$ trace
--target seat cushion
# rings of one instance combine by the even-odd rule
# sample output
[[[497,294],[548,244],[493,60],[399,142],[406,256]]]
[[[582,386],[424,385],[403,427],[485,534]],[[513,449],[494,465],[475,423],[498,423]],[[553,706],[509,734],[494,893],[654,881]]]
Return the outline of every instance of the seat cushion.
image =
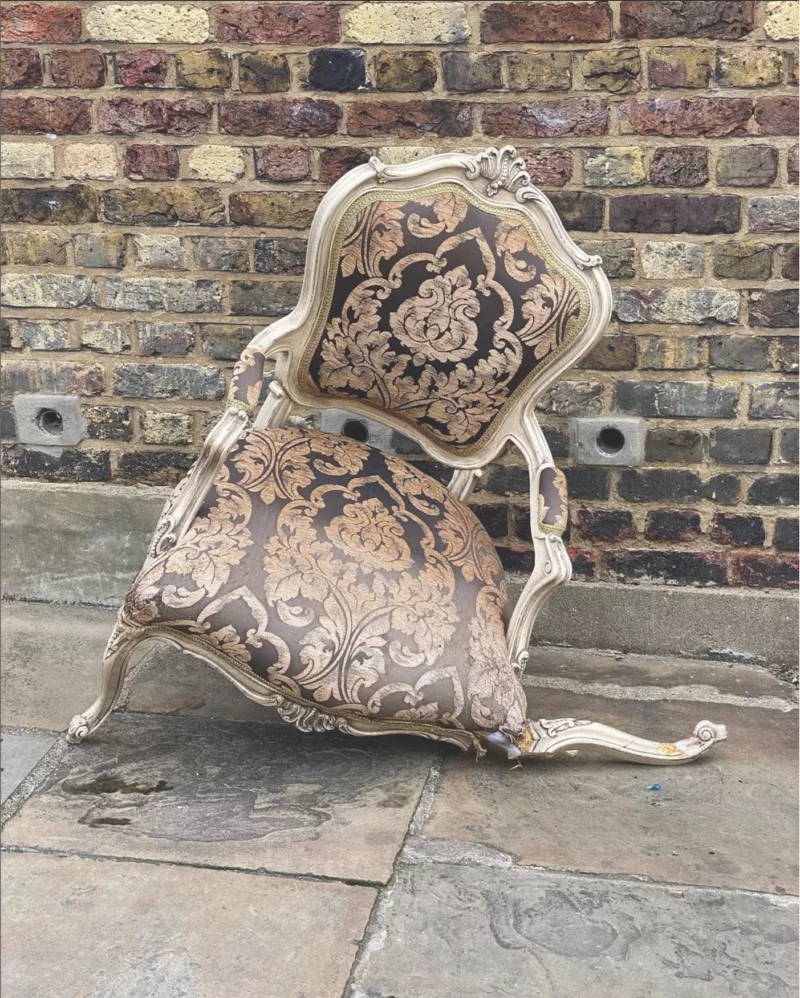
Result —
[[[334,713],[418,722],[473,731],[502,729],[519,736],[524,726],[525,697],[509,662],[505,638],[506,590],[503,571],[492,543],[474,514],[439,483],[407,462],[345,437],[293,428],[249,430],[233,448],[189,530],[173,549],[146,562],[127,597],[123,615],[132,625],[175,629],[286,695]]]

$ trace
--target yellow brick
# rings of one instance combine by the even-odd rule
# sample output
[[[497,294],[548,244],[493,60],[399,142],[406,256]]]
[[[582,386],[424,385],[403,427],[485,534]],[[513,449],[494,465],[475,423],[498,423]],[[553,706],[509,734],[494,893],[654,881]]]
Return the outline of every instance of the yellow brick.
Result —
[[[174,6],[156,3],[126,3],[107,6],[92,6],[86,13],[86,29],[89,39],[140,43],[173,42],[198,43],[206,41],[209,35],[209,19],[206,11],[194,6]]]

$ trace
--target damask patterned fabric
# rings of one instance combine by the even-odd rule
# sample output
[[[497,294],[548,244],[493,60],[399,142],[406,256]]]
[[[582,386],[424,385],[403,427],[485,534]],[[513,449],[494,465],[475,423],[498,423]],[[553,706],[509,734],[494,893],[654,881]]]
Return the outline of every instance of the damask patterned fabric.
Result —
[[[364,193],[345,213],[334,241],[334,259],[338,261],[329,281],[319,330],[311,336],[300,370],[301,385],[309,394],[359,400],[417,426],[427,437],[455,453],[468,454],[495,432],[502,418],[536,372],[560,354],[586,324],[590,305],[584,281],[561,265],[546,248],[527,214],[509,207],[491,206],[456,183],[442,183],[408,192],[408,200],[397,200],[380,191]]]
[[[525,695],[509,663],[505,639],[506,590],[503,571],[491,541],[472,512],[437,482],[401,459],[346,438],[315,431],[285,428],[248,431],[232,450],[189,531],[169,552],[147,560],[125,601],[123,617],[136,626],[168,626],[212,649],[281,693],[341,715],[410,721],[474,732],[501,730],[518,739],[525,731]]]

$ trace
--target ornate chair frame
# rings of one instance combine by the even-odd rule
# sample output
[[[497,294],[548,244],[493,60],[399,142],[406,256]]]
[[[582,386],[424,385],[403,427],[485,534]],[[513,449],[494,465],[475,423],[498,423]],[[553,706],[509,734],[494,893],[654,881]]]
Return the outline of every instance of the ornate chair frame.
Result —
[[[297,307],[254,337],[235,371],[225,411],[206,439],[198,459],[162,515],[150,549],[153,556],[169,551],[188,530],[228,453],[253,418],[253,428],[281,427],[291,414],[334,407],[380,421],[413,440],[430,457],[454,470],[447,488],[460,501],[467,501],[484,469],[511,441],[525,457],[530,475],[534,568],[508,621],[507,642],[511,663],[519,676],[526,667],[530,639],[537,614],[551,591],[571,578],[571,563],[561,536],[566,526],[567,507],[563,482],[535,414],[536,403],[557,378],[586,354],[604,330],[612,312],[612,294],[599,257],[588,255],[571,240],[549,199],[532,184],[523,160],[508,146],[475,154],[447,153],[400,165],[389,165],[376,158],[344,175],[325,195],[311,225],[305,274]],[[570,272],[582,276],[589,300],[588,319],[580,332],[532,376],[515,402],[506,406],[485,441],[456,454],[397,416],[356,400],[311,395],[300,382],[300,363],[322,308],[323,290],[332,260],[334,235],[347,208],[364,192],[388,189],[402,194],[421,184],[456,183],[479,199],[524,215],[533,223],[550,253]],[[391,733],[385,725],[379,730],[365,718],[344,720],[270,692],[232,669],[223,657],[182,639],[173,631],[136,628],[121,614],[105,653],[102,692],[90,709],[72,719],[67,738],[78,743],[103,722],[118,700],[134,648],[146,639],[161,638],[217,668],[249,698],[277,709],[283,719],[306,731],[337,729],[360,735]],[[594,722],[565,718],[533,722],[536,741],[531,754],[549,756],[581,746],[637,762],[664,764],[688,762],[727,735],[723,726],[701,721],[691,737],[672,744],[638,738]],[[264,360],[275,360],[264,403],[258,407]],[[467,749],[475,740],[455,730],[445,739]],[[241,377],[256,359],[257,379]],[[498,747],[518,756],[502,739],[489,737]]]

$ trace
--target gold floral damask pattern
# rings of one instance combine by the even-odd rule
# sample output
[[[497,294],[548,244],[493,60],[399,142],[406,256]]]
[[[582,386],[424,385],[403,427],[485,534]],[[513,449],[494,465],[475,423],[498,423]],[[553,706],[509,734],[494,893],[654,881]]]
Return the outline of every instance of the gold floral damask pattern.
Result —
[[[346,438],[320,432],[287,428],[250,430],[233,449],[190,529],[171,551],[147,561],[126,599],[124,618],[136,626],[167,626],[208,645],[282,694],[340,715],[409,721],[473,731],[500,729],[519,737],[524,731],[525,697],[508,659],[505,640],[506,592],[503,571],[490,540],[473,513],[433,479],[402,460]]]
[[[344,216],[333,244],[337,263],[326,292],[321,329],[311,338],[301,365],[301,386],[311,394],[356,399],[411,423],[436,443],[463,454],[475,449],[496,426],[506,407],[524,390],[534,373],[557,356],[587,323],[589,305],[585,284],[550,256],[525,213],[499,206],[490,208],[460,185],[439,184],[409,192],[409,200],[392,200],[380,191],[360,196]]]

